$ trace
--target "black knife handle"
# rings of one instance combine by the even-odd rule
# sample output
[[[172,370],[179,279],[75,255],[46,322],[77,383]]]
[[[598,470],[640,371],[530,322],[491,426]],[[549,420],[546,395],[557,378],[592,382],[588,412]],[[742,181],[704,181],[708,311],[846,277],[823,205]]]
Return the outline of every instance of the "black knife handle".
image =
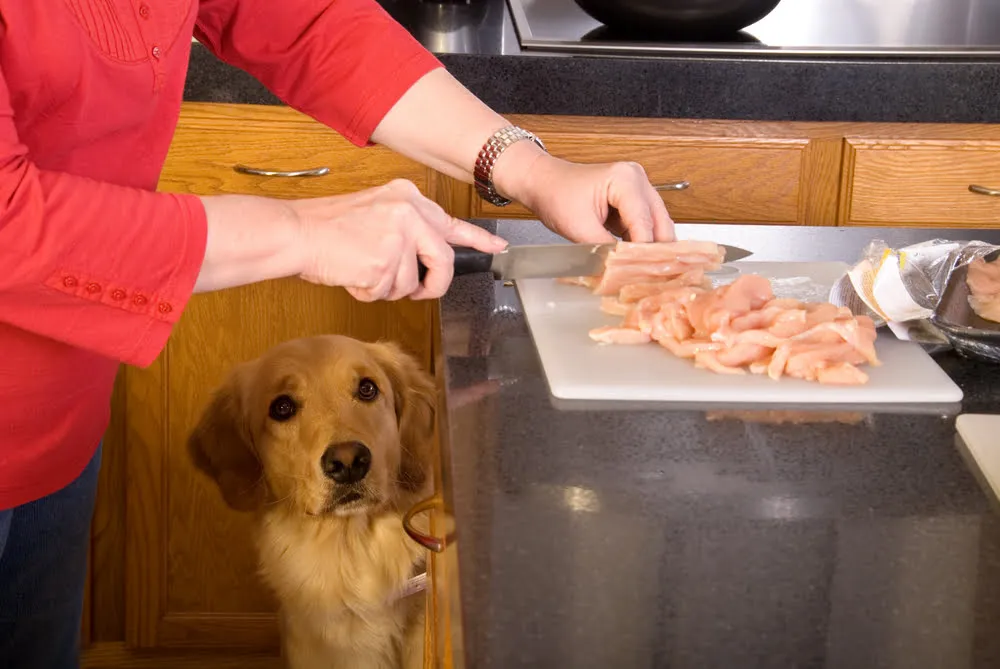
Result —
[[[454,246],[454,276],[460,276],[479,273],[490,273],[492,269],[493,255],[479,251],[470,247]],[[419,280],[422,284],[428,269],[418,260],[418,276]]]

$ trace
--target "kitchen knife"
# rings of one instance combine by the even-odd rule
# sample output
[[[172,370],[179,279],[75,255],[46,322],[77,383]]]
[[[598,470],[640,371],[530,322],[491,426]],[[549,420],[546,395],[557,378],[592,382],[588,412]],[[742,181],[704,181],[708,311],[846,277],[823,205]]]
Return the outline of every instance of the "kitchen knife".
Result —
[[[608,252],[615,248],[616,242],[601,244],[512,245],[502,252],[495,254],[485,253],[469,247],[454,246],[454,276],[491,272],[497,280],[510,280],[534,278],[554,278],[599,275],[603,270]],[[725,263],[751,256],[753,252],[737,247],[720,245],[725,251]],[[419,274],[421,283],[426,273],[426,268],[420,263]]]

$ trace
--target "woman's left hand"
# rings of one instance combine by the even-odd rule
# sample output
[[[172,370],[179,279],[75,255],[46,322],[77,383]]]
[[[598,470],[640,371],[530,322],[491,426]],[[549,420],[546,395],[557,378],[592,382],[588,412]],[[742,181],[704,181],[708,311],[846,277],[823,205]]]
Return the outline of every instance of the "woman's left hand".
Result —
[[[659,194],[650,184],[644,169],[635,162],[595,164],[572,163],[547,154],[528,142],[520,142],[508,148],[498,161],[494,171],[494,181],[499,192],[531,209],[545,225],[568,240],[579,243],[598,243],[614,241],[613,233],[630,242],[674,241],[674,224]]]

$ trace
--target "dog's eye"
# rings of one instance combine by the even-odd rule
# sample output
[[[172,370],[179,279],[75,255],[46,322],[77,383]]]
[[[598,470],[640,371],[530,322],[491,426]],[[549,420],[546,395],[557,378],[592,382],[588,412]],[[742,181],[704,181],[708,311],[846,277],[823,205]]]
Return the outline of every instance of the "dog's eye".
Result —
[[[379,390],[374,381],[369,378],[363,378],[359,383],[357,394],[362,401],[369,402],[373,401],[378,396]]]
[[[289,395],[280,395],[272,401],[269,407],[269,416],[274,420],[280,422],[286,421],[293,417],[296,413],[298,408],[295,401]]]

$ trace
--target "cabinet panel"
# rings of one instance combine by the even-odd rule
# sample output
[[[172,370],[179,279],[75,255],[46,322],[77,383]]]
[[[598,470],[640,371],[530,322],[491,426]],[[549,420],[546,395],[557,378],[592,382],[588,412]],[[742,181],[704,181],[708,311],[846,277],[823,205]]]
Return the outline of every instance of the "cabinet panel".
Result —
[[[816,124],[682,121],[651,119],[589,119],[573,117],[525,117],[513,119],[541,135],[553,155],[584,163],[635,161],[644,167],[652,184],[660,186],[685,182],[689,185],[682,190],[665,190],[660,193],[675,221],[835,225],[841,155],[840,140],[833,127]],[[470,209],[472,217],[533,217],[528,210],[516,203],[499,209],[473,196]]]
[[[410,179],[426,194],[430,179],[428,168],[382,147],[357,148],[333,131],[302,114],[286,107],[252,105],[226,105],[206,103],[185,103],[159,185],[160,190],[211,195],[229,193],[243,193],[282,198],[304,198],[347,193],[383,184],[395,178]],[[239,165],[260,169],[288,172],[327,168],[330,172],[321,176],[270,176],[240,173],[233,168]]]
[[[608,162],[629,160],[641,163],[654,186],[686,182],[690,185],[686,189],[660,192],[673,218],[678,221],[730,221],[792,223],[797,222],[801,166],[806,142],[794,140],[735,143],[707,140],[682,141],[676,140],[635,140],[627,142],[604,143],[597,137],[580,141],[556,139],[549,143],[552,152],[562,158],[585,163]],[[531,216],[530,212],[518,204],[499,209],[477,198],[477,214],[485,217],[510,216]]]
[[[1000,197],[971,192],[969,187],[975,185],[1000,189],[1000,137],[979,139],[971,135],[967,138],[847,138],[843,185],[842,225],[880,225],[966,227],[994,227],[1000,224]]]

